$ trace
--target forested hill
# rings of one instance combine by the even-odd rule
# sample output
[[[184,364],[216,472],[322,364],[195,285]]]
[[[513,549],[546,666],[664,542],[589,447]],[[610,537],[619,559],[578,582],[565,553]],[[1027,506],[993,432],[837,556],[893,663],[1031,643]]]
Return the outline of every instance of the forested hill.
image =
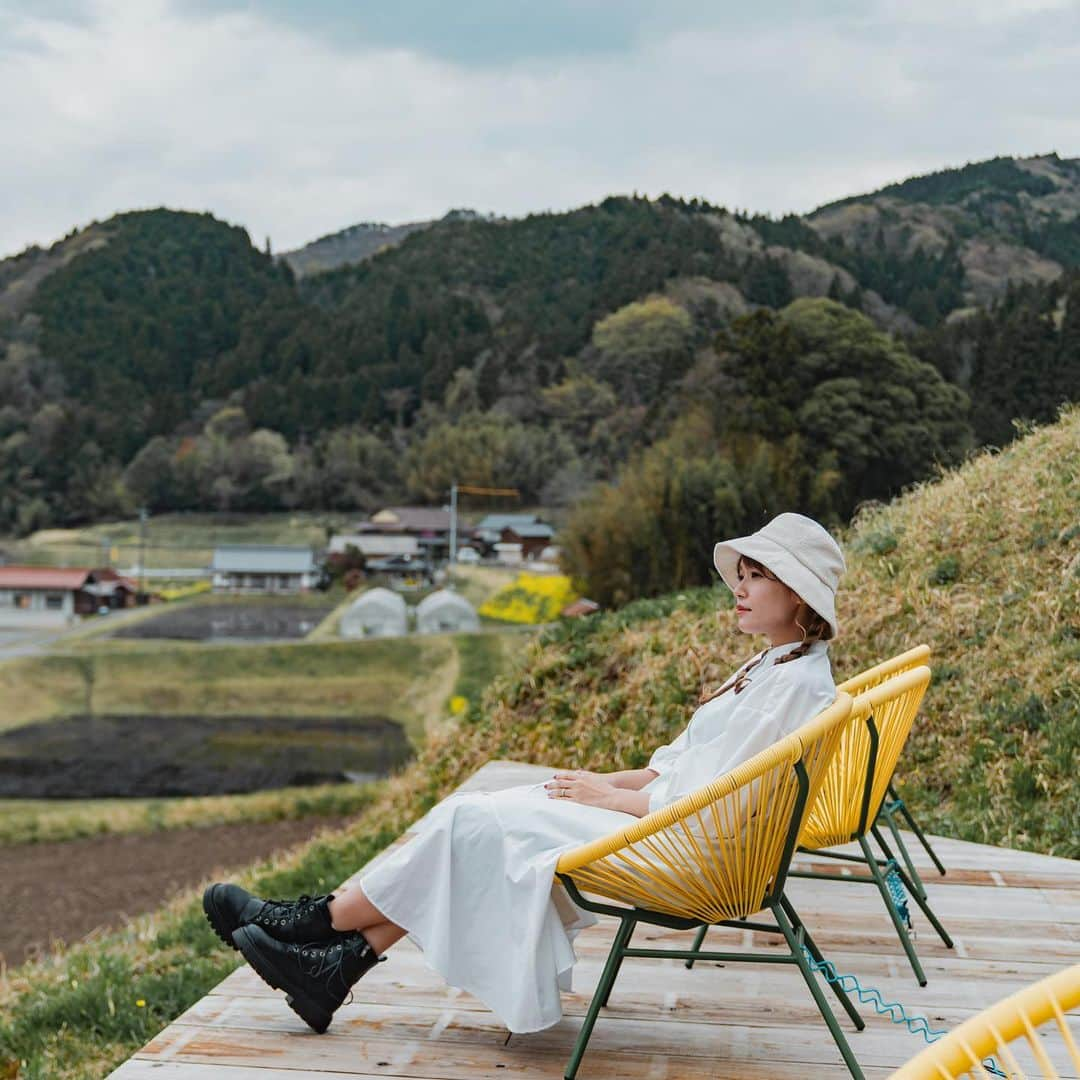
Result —
[[[298,506],[362,509],[389,498],[439,499],[452,476],[520,488],[527,499],[576,502],[596,480],[612,481],[637,452],[668,439],[690,411],[708,415],[709,438],[728,455],[808,427],[823,431],[873,407],[875,356],[896,381],[881,383],[882,400],[903,401],[903,423],[931,425],[936,457],[953,461],[973,442],[1010,437],[1013,416],[1048,420],[1060,400],[1080,395],[1080,362],[1073,356],[1077,305],[1070,236],[1076,220],[1076,163],[1049,158],[984,163],[825,209],[805,220],[735,215],[697,200],[614,198],[571,212],[505,220],[454,212],[359,263],[296,279],[288,265],[255,248],[244,231],[203,215],[161,210],[127,213],[0,263],[0,530],[20,530],[130,512],[131,508],[261,510]],[[813,448],[819,510],[844,516],[856,498],[885,496],[916,477],[916,453],[904,468],[852,464],[848,450],[827,440]],[[1025,340],[1024,370],[1056,372],[1049,384],[1023,375],[984,388],[981,372],[1002,368],[987,349],[1003,319]],[[973,322],[946,326],[945,319],[991,295],[969,265],[976,242],[997,250],[1001,300]],[[946,241],[918,246],[904,222],[908,213],[947,221]],[[800,389],[780,416],[768,402],[772,389],[751,375],[766,369]],[[868,233],[838,228],[836,214],[872,215],[884,224]],[[815,359],[817,327],[843,331],[826,364]],[[1036,260],[1050,283],[1008,293],[1009,277],[1027,281]],[[781,499],[777,455],[763,491]],[[1023,229],[998,205],[1016,208],[1035,247],[1021,247]],[[969,427],[968,395],[986,426]],[[774,319],[798,300],[817,307]],[[736,399],[748,406],[735,418],[722,406]],[[837,321],[832,303],[844,304],[852,319]],[[802,417],[812,397],[818,414]]]
[[[954,310],[989,302],[1004,294],[1010,284],[1043,283],[1080,264],[1080,160],[1048,155],[1024,159],[1003,157],[911,178],[867,195],[854,196],[825,205],[804,218],[793,214],[778,221],[757,215],[741,220],[751,228],[744,231],[725,221],[726,243],[744,256],[760,250],[764,240],[799,290],[814,271],[805,259],[792,258],[791,249],[832,262],[852,275],[841,274],[833,293],[858,287],[875,291],[920,324],[931,325]],[[281,256],[300,275],[359,262],[402,241],[410,233],[438,223],[428,222],[399,226],[367,224],[353,226]],[[874,317],[887,320],[888,312],[878,309]]]

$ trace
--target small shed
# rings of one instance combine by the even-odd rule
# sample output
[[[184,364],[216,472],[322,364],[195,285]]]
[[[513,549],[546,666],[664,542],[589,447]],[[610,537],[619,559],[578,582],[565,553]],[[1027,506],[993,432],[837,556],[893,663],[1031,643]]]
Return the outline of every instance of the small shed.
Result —
[[[465,632],[479,630],[479,620],[476,612],[470,603],[459,594],[447,589],[443,589],[432,593],[417,605],[417,629],[419,633]]]
[[[404,636],[408,630],[407,608],[403,597],[385,588],[377,587],[362,593],[351,605],[341,618],[339,632],[343,638],[356,638],[379,636]]]
[[[529,560],[536,559],[544,549],[551,545],[554,530],[547,524],[536,522],[529,524],[517,524],[506,526],[501,530],[501,544],[515,544],[520,545],[522,557]]]
[[[575,618],[584,617],[595,613],[600,610],[600,605],[590,599],[582,597],[565,606],[560,612],[560,616],[566,618]]]

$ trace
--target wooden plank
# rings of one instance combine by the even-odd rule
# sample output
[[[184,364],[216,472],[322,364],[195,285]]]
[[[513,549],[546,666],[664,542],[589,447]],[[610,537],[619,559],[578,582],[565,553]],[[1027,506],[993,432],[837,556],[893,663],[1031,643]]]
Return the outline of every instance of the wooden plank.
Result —
[[[628,961],[612,996],[612,1005],[645,1019],[667,1009],[680,1016],[687,1011],[711,1022],[724,1022],[727,1017],[744,1015],[747,1011],[771,1019],[779,1009],[792,1018],[816,1017],[816,1011],[796,971],[767,965],[738,967],[701,963],[691,972],[676,961],[648,969],[648,961]],[[931,972],[929,986],[918,988],[903,959],[886,975],[879,964],[843,964],[843,969],[857,973],[865,985],[876,987],[888,1001],[902,1002],[912,1012],[926,1012],[937,1025],[952,1023],[1057,970],[1057,965],[1028,963],[1021,968],[1006,967],[990,976],[980,966],[962,962],[957,971]],[[416,1008],[487,1011],[484,1005],[469,995],[448,986],[415,955],[415,959],[398,956],[396,948],[392,962],[378,968],[379,978],[367,978],[355,988],[358,1000],[374,1004],[401,1004]],[[263,997],[280,1000],[280,995],[266,986],[249,968],[240,969],[193,1009],[217,998]],[[602,966],[602,959],[583,958],[573,973],[576,992],[562,997],[566,1015],[583,1015]]]
[[[233,1065],[223,1062],[208,1064],[189,1062],[164,1062],[135,1057],[129,1060],[111,1074],[110,1080],[243,1080],[255,1076],[260,1080],[297,1080],[301,1077],[316,1077],[320,1080],[374,1080],[388,1074],[384,1072],[365,1074],[355,1071],[346,1072],[321,1070],[317,1072],[306,1066],[299,1070],[261,1065],[253,1071],[251,1065]]]
[[[512,1073],[519,1080],[560,1076],[610,946],[615,922],[605,919],[576,938],[575,992],[563,995],[564,1020],[546,1031],[506,1039],[505,1029],[480,1001],[442,982],[412,943],[404,941],[355,990],[356,1000],[340,1009],[327,1036],[315,1036],[249,968],[240,967],[113,1075],[120,1080],[202,1080],[206,1078],[276,1080],[304,1076],[368,1080],[376,1075],[451,1080]],[[929,889],[931,902],[957,943],[946,950],[913,904],[918,950],[931,985],[918,988],[874,887],[796,879],[790,885],[794,903],[835,966],[944,1029],[1080,956],[1080,863],[946,839],[931,838],[950,873],[940,878],[913,836],[908,843]],[[797,972],[786,965],[700,963],[690,972],[677,960],[630,958],[593,1035],[582,1069],[583,1080],[699,1080],[734,1077],[752,1080],[848,1076],[826,1028]],[[921,1041],[862,1007],[868,1030],[848,1037],[868,1077],[883,1079],[921,1048]],[[461,790],[492,790],[546,779],[552,768],[492,761],[472,775]],[[707,944],[718,950],[780,948],[779,937],[714,927]],[[685,949],[692,938],[689,933],[639,926],[634,944]],[[834,872],[837,863],[801,855],[801,864]]]
[[[666,989],[647,996],[616,991],[601,1018],[605,1021],[634,1019],[648,1024],[659,1019],[669,1024],[707,1025],[710,1029],[804,1027],[814,1033],[824,1030],[819,1012],[805,987],[801,996],[794,994],[787,997],[747,996],[745,987],[725,987],[721,977],[707,985],[700,979],[696,994]],[[396,1025],[397,1032],[410,1026],[414,1038],[424,1037],[431,1029],[444,1027],[449,1017],[503,1038],[507,1034],[491,1013],[469,1001],[418,1002],[408,994],[378,1000],[368,997],[341,1007],[331,1029],[339,1034],[371,1024],[379,1028],[375,1035],[389,1030],[384,1019],[407,1011],[406,1022]],[[178,1023],[202,1027],[232,1027],[305,1033],[302,1023],[280,998],[259,996],[208,997],[195,1004]],[[926,1013],[933,1028],[952,1027],[968,1018],[976,1008],[960,999],[915,1010]],[[567,999],[566,1017],[581,1018],[588,1005],[588,996]],[[868,1025],[882,1025],[869,1007],[863,1008]],[[459,1033],[447,1031],[446,1038],[459,1038]]]
[[[324,1036],[269,1029],[214,1028],[174,1024],[138,1054],[141,1059],[277,1067],[346,1071],[351,1067],[368,1074],[386,1069],[393,1075],[463,1080],[503,1067],[519,1074],[533,1069],[538,1076],[559,1076],[571,1051],[581,1022],[572,1018],[542,1032],[515,1036],[506,1046],[504,1030],[487,1014],[469,1013],[467,1026],[455,1013],[443,1027],[436,1016],[429,1032],[417,1037],[411,1023],[400,1027],[384,1013],[351,1030],[332,1028]],[[610,1074],[633,1080],[662,1076],[706,1079],[726,1072],[733,1076],[773,1076],[778,1062],[802,1066],[805,1075],[823,1076],[847,1074],[824,1023],[818,1029],[778,1025],[768,1029],[687,1024],[605,1017],[595,1028],[586,1057],[588,1077]],[[895,1062],[901,1033],[869,1031],[851,1035],[859,1058],[867,1067],[890,1068]]]

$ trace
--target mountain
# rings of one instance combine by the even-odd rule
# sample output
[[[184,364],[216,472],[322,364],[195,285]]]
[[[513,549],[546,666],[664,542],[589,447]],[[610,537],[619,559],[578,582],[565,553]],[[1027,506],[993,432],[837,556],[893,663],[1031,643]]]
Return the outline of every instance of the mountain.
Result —
[[[345,265],[363,262],[372,256],[397,246],[409,235],[437,224],[436,220],[394,225],[379,223],[360,223],[313,241],[299,248],[281,253],[278,258],[287,263],[297,277],[333,270]],[[447,221],[479,219],[480,215],[468,209],[452,210],[440,220]]]
[[[870,259],[880,255],[911,261],[921,252],[924,257],[955,259],[964,307],[984,305],[1003,295],[1010,283],[1045,283],[1058,277],[1064,269],[1080,266],[1080,159],[1062,159],[1056,154],[1020,159],[1001,157],[892,184],[872,194],[846,199],[821,207],[806,218],[806,223],[824,240],[843,243],[846,248]]]
[[[388,497],[431,497],[422,474],[435,461],[471,470],[496,460],[500,483],[566,502],[597,480],[612,480],[629,456],[664,436],[695,393],[730,394],[722,356],[738,321],[800,300],[837,301],[894,335],[898,350],[912,349],[974,401],[982,441],[1010,439],[1012,418],[1049,419],[1059,401],[1080,396],[1074,352],[1077,180],[1080,163],[1051,157],[995,160],[911,180],[821,209],[805,218],[734,214],[697,199],[617,197],[564,213],[501,220],[462,210],[414,227],[357,226],[276,260],[253,246],[245,231],[210,217],[162,209],[127,213],[0,262],[0,529],[19,530],[125,512],[136,498],[157,509],[272,509],[295,505],[359,506]],[[1010,318],[1025,361],[1006,379],[988,343]],[[319,272],[304,270],[342,258],[361,259]]]
[[[299,248],[281,253],[278,258],[287,263],[297,277],[334,269],[347,264],[359,263],[380,252],[396,246],[412,233],[430,227],[434,220],[396,225],[377,223],[361,223],[322,237]]]

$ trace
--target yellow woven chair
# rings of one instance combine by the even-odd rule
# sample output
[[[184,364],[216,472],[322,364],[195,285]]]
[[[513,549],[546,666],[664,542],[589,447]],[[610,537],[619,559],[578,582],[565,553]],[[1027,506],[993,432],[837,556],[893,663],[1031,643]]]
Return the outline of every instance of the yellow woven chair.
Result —
[[[701,789],[611,835],[563,854],[555,872],[580,907],[620,919],[620,925],[564,1075],[574,1080],[601,1006],[605,1006],[624,958],[639,957],[787,963],[798,966],[853,1077],[863,1076],[804,954],[804,947],[819,964],[823,957],[784,894],[786,874],[803,822],[836,752],[852,704],[850,696],[840,693],[834,703],[802,728]],[[688,931],[702,925],[721,925],[784,935],[789,954],[634,948],[629,943],[638,922]],[[848,996],[836,986],[832,988],[857,1029],[864,1026]],[[747,921],[751,915],[768,910],[776,924]],[[617,901],[620,906],[597,901],[596,896]]]
[[[849,882],[874,882],[878,888],[920,986],[926,985],[926,977],[887,880],[890,872],[895,872],[910,896],[920,907],[946,946],[952,948],[952,940],[930,907],[928,900],[894,858],[876,822],[897,762],[931,678],[930,668],[921,665],[891,676],[856,697],[852,712],[866,722],[847,725],[835,760],[810,811],[799,842],[799,850],[831,859],[864,864],[870,871],[869,875],[837,875],[812,871],[791,871],[790,876]],[[852,841],[860,843],[861,855],[850,855],[825,850]],[[868,834],[876,840],[885,858],[878,858],[869,845]]]
[[[1072,1068],[1067,1075],[1080,1075],[1080,1049],[1065,1015],[1080,1007],[1080,963],[1056,973],[998,1002],[966,1021],[949,1034],[927,1048],[893,1074],[890,1080],[956,1080],[961,1077],[987,1078],[1004,1075],[1011,1080],[1024,1080],[1031,1075],[1057,1079],[1061,1074],[1053,1058],[1068,1058]],[[1037,1030],[1052,1022],[1059,1037],[1052,1042]],[[991,1072],[983,1062],[992,1057],[998,1072]],[[1011,1046],[1021,1039],[1027,1043],[1026,1048]],[[1033,1066],[1039,1072],[1028,1072]]]
[[[884,821],[892,836],[896,848],[904,862],[909,876],[923,899],[927,895],[923,882],[899,830],[896,820],[897,815],[902,817],[906,825],[915,835],[940,874],[945,875],[946,869],[908,808],[895,789],[895,776],[890,780],[878,821]],[[837,688],[855,697],[893,675],[917,666],[929,664],[930,648],[925,643],[906,651],[856,675],[840,684]]]

